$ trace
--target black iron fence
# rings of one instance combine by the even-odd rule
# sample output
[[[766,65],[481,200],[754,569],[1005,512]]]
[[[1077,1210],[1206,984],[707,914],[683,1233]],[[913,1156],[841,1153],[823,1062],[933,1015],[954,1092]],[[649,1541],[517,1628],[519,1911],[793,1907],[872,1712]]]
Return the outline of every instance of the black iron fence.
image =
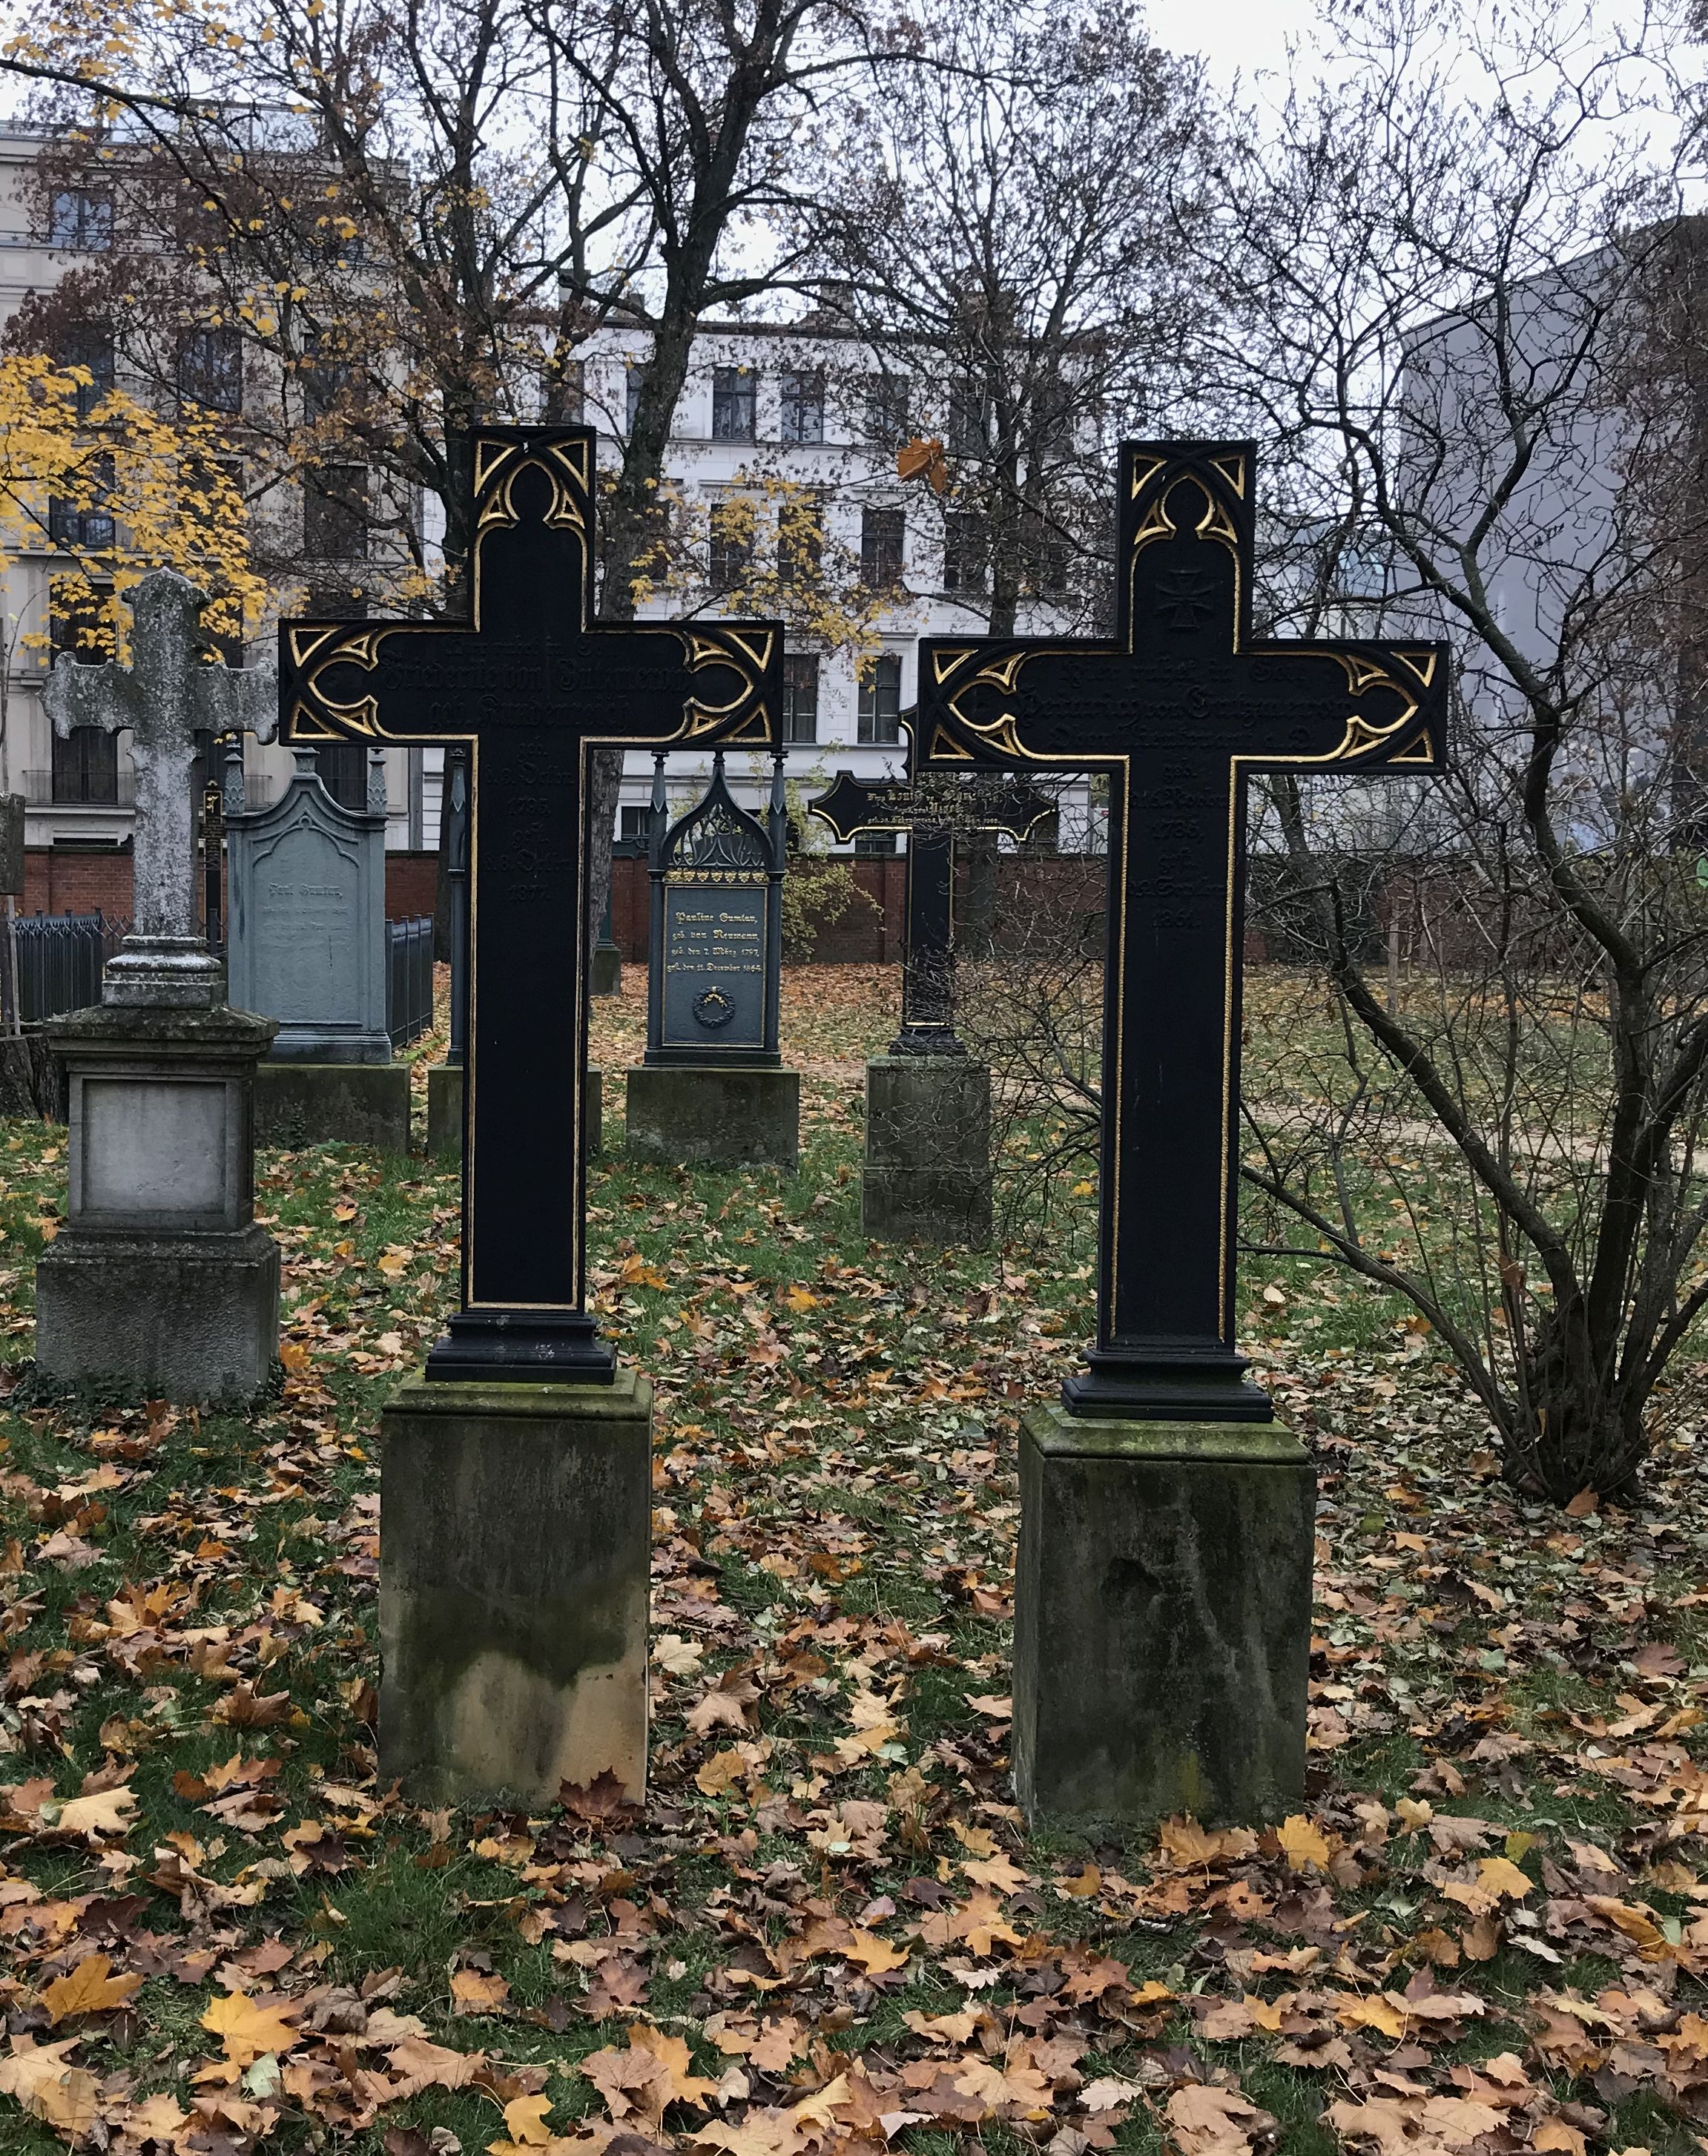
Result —
[[[45,916],[39,913],[17,918],[15,926],[17,1018],[24,1024],[37,1023],[100,1002],[104,963],[115,953],[131,924],[96,912],[85,916]],[[9,974],[10,968],[0,968],[0,973]]]
[[[431,1029],[433,1020],[433,924],[431,916],[386,923],[389,1035],[393,1051],[403,1049]]]

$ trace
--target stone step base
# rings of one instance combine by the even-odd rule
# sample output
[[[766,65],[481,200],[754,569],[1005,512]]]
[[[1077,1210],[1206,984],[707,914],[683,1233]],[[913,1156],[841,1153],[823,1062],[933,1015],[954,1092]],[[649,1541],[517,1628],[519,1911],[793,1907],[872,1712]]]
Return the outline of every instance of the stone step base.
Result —
[[[793,1172],[799,1162],[800,1073],[787,1069],[696,1065],[634,1065],[626,1074],[627,1147],[637,1158],[671,1165],[771,1163]]]
[[[409,1073],[403,1065],[291,1062],[260,1064],[256,1069],[254,1091],[254,1137],[258,1145],[293,1147],[328,1142],[360,1144],[399,1154],[409,1152]]]

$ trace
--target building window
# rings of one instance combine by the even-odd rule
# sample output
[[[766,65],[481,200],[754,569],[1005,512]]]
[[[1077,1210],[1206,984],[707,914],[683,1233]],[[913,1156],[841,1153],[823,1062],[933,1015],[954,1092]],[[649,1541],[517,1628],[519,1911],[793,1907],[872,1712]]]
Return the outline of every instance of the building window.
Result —
[[[864,432],[868,441],[876,445],[892,449],[900,445],[909,435],[909,393],[906,381],[880,374],[867,377]]]
[[[779,512],[777,527],[777,576],[782,584],[808,581],[818,574],[823,557],[823,506],[816,497],[804,497],[786,503]]]
[[[356,559],[367,557],[368,534],[367,468],[356,465],[327,465],[306,475],[304,485],[304,552],[310,559]]]
[[[350,621],[365,619],[368,614],[367,594],[346,584],[310,586],[305,598],[304,612],[308,618],[322,621]]]
[[[49,635],[53,655],[69,654],[82,663],[100,663],[112,656],[112,634],[105,610],[112,596],[111,585],[91,583],[81,578],[54,578],[50,589]]]
[[[351,386],[352,371],[351,362],[331,349],[323,349],[318,338],[307,344],[298,363],[297,375],[301,388],[305,416],[310,422],[323,418],[347,398]]]
[[[645,366],[631,362],[627,368],[625,390],[625,433],[632,434],[636,421],[639,403],[649,372]]]
[[[811,654],[786,654],[784,659],[783,740],[788,743],[809,744],[817,741],[819,681],[819,659]]]
[[[726,593],[737,588],[747,576],[751,563],[753,512],[746,504],[715,504],[710,511],[708,583],[712,592]]]
[[[713,369],[712,435],[715,439],[751,441],[755,439],[756,372],[750,368],[732,367]]]
[[[230,413],[241,413],[243,399],[242,346],[237,331],[232,328],[204,326],[187,332],[181,343],[178,357],[178,391],[181,403],[200,404],[206,408]]]
[[[90,491],[89,502],[80,505],[54,495],[49,501],[49,539],[54,546],[67,549],[107,550],[115,543],[115,519],[109,504],[115,483],[114,459],[105,455],[96,458],[90,470]]]
[[[1028,572],[1034,591],[1042,596],[1058,597],[1067,593],[1069,580],[1069,552],[1066,542],[1046,525],[1041,517],[1029,517],[1025,536]]]
[[[87,252],[106,251],[112,245],[113,202],[110,195],[100,191],[74,187],[55,191],[50,198],[49,217],[49,245],[54,249]]]
[[[972,382],[962,381],[951,385],[946,445],[951,454],[977,457],[984,454],[987,446],[985,402],[982,390]]]
[[[864,831],[854,834],[854,849],[856,856],[893,856],[898,850],[898,834],[890,831]]]
[[[650,841],[653,811],[649,803],[637,806],[623,806],[620,812],[619,844],[644,847]]]
[[[342,806],[360,814],[367,808],[367,748],[361,742],[318,742],[316,771],[321,781],[334,800]]]
[[[786,444],[816,444],[823,443],[824,398],[824,377],[822,370],[789,370],[781,376],[781,439]]]
[[[905,536],[905,511],[900,509],[868,509],[863,512],[861,542],[861,581],[869,590],[895,589],[902,581]]]
[[[861,681],[859,694],[857,738],[860,744],[895,746],[900,740],[901,660],[896,654],[884,654],[876,660],[869,676]]]
[[[119,799],[118,772],[118,742],[116,733],[99,727],[76,727],[63,738],[55,734],[52,744],[52,800],[56,804],[116,804]]]
[[[985,588],[987,566],[987,547],[983,519],[975,515],[964,512],[948,512],[944,518],[943,589],[949,593],[979,593]]]
[[[557,378],[552,387],[554,416],[559,423],[583,424],[585,410],[585,362],[578,357],[566,362],[555,370]]]
[[[115,352],[110,336],[98,329],[85,327],[71,333],[65,340],[61,365],[86,370],[90,380],[77,386],[74,399],[75,415],[80,420],[87,420],[115,387]]]

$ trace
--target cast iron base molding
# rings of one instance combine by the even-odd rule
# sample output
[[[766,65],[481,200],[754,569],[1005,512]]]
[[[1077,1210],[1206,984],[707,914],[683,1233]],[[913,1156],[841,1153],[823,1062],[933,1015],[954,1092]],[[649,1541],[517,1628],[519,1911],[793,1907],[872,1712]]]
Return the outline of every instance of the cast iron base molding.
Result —
[[[584,1312],[474,1308],[452,1316],[446,1332],[426,1358],[425,1375],[431,1382],[472,1382],[500,1381],[611,1383],[615,1368],[614,1352],[599,1333],[594,1320]]]

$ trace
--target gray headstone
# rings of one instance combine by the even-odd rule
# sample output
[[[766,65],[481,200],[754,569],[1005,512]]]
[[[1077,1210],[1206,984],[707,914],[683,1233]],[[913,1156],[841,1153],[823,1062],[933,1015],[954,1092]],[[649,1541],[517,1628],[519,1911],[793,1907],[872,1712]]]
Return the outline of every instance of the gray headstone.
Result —
[[[131,733],[130,753],[136,775],[133,927],[120,954],[109,963],[103,993],[105,1002],[171,1006],[209,1005],[218,1001],[222,969],[207,952],[198,928],[196,906],[197,839],[190,781],[200,734],[249,731],[269,742],[277,727],[277,681],[272,668],[235,672],[208,658],[199,624],[206,595],[177,572],[162,569],[143,578],[131,597],[132,664],[85,666],[63,654],[50,672],[44,693],[44,707],[61,738],[84,726]]]
[[[295,773],[280,801],[269,810],[227,819],[229,889],[229,996],[233,1007],[279,1019],[274,1060],[382,1064],[390,1060],[385,938],[384,810],[351,811],[332,799],[318,778],[315,750],[297,748]]]

